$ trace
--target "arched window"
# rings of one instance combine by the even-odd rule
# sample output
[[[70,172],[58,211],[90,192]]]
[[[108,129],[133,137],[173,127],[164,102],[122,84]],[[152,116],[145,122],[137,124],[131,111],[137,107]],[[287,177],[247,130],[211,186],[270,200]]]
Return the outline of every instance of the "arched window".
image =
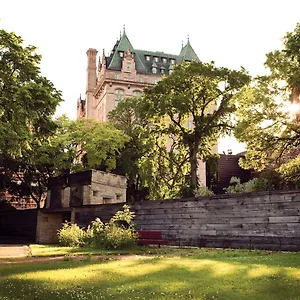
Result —
[[[114,94],[115,96],[115,106],[116,108],[120,100],[124,99],[124,90],[120,89],[116,89]]]
[[[141,97],[142,92],[140,90],[137,90],[133,91],[133,97],[139,98],[140,97]]]

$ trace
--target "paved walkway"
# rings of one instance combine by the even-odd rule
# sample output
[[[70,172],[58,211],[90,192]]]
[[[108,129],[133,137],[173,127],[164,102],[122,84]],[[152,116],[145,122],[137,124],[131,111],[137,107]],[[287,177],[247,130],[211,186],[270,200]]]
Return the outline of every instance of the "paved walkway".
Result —
[[[28,246],[24,245],[10,245],[0,244],[0,258],[11,257],[26,257],[29,253],[30,255],[30,249]]]

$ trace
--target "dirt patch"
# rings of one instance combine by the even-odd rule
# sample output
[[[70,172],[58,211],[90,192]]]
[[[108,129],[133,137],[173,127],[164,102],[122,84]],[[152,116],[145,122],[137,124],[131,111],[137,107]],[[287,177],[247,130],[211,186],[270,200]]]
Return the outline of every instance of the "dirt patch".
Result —
[[[2,258],[21,257],[25,257],[29,255],[30,255],[31,251],[29,246],[25,245],[4,245],[0,244],[0,256],[1,260]]]
[[[62,261],[88,261],[86,260],[93,261],[105,261],[113,259],[115,260],[119,259],[128,260],[142,260],[153,259],[153,256],[133,255],[91,255],[93,256],[85,255],[78,255],[74,256],[69,256],[47,257],[6,257],[4,258],[0,256],[0,265],[8,264],[25,263],[50,263]]]

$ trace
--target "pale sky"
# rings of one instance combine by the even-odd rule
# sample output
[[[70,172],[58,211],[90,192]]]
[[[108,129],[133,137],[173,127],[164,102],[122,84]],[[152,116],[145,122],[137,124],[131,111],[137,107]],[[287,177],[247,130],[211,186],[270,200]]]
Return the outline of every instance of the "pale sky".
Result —
[[[61,90],[65,101],[58,110],[58,114],[66,113],[70,118],[76,118],[76,103],[80,93],[85,96],[86,70],[86,49],[95,47],[101,55],[103,47],[108,55],[125,25],[127,35],[134,48],[176,54],[180,53],[182,41],[185,45],[189,34],[191,44],[201,61],[208,62],[215,61],[217,65],[237,69],[242,66],[248,70],[251,75],[261,74],[265,72],[263,64],[265,60],[265,53],[281,48],[281,39],[288,31],[292,31],[300,20],[300,0],[254,0],[250,1],[240,0],[187,0],[183,1],[159,0],[144,1],[134,0],[114,1],[86,0],[82,1],[76,0],[0,0],[0,27],[8,31],[13,31],[24,38],[26,44],[30,44],[38,47],[38,53],[43,55],[41,67],[42,74],[54,83],[57,89]],[[220,144],[220,151],[233,148],[235,153],[242,149],[227,139]]]

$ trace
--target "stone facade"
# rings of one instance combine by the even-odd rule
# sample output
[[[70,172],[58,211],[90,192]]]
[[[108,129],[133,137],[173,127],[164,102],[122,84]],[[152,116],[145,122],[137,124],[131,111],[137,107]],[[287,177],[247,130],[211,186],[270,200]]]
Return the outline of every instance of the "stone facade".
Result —
[[[58,238],[57,233],[60,228],[61,230],[62,224],[65,220],[64,219],[64,215],[62,212],[58,212],[44,213],[42,210],[38,211],[37,219],[36,236],[36,243],[45,244],[58,243]]]
[[[157,51],[139,50],[134,48],[128,38],[124,29],[123,34],[117,41],[112,50],[110,55],[106,56],[104,49],[102,56],[97,63],[97,50],[92,48],[87,50],[87,78],[85,99],[79,98],[77,104],[77,118],[91,118],[100,121],[107,121],[108,113],[116,107],[119,101],[124,98],[133,96],[138,97],[141,95],[143,88],[153,86],[164,76],[169,75],[172,71],[175,64],[179,64],[185,61],[200,61],[188,40],[187,44],[182,48],[179,55],[165,53]]]
[[[122,176],[114,174],[94,170],[90,170],[49,179],[49,189],[47,195],[46,209],[61,209],[84,205],[108,204],[111,203],[122,203],[126,202],[126,178]]]
[[[64,221],[75,222],[75,207],[83,208],[88,207],[93,207],[96,211],[99,206],[107,204],[118,204],[123,205],[126,201],[126,189],[127,185],[126,178],[122,176],[94,170],[90,170],[57,177],[49,179],[49,186],[45,208],[39,211],[37,217],[36,243],[58,243],[57,232],[62,226]]]

